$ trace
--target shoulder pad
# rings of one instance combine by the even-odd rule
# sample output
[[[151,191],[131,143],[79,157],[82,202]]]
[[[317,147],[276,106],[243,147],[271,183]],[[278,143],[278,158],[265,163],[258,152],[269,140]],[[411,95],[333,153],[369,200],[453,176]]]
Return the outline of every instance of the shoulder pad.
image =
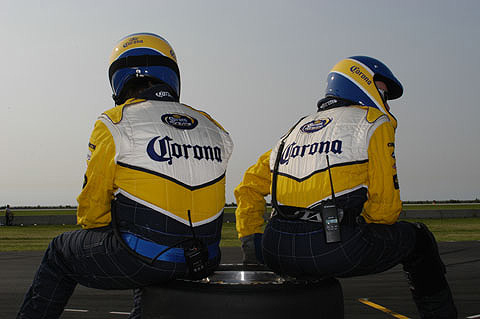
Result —
[[[361,108],[367,111],[367,115],[366,118],[369,123],[372,123],[376,121],[383,116],[387,117],[386,116],[383,112],[378,109],[374,107],[364,106],[358,106]]]
[[[216,121],[207,113],[203,111],[198,110],[188,105],[182,103],[182,105],[183,105],[191,109],[192,110],[197,112],[201,114],[211,121],[212,122],[218,127],[225,132],[228,133],[220,124]]]
[[[383,112],[376,108],[372,107],[368,107],[367,116],[367,121],[371,123],[375,122],[376,121],[380,118],[382,117],[386,117],[386,116]]]
[[[146,101],[142,99],[129,99],[123,104],[117,106],[106,111],[102,114],[109,118],[114,124],[117,124],[122,120],[124,108],[130,105],[141,102]]]

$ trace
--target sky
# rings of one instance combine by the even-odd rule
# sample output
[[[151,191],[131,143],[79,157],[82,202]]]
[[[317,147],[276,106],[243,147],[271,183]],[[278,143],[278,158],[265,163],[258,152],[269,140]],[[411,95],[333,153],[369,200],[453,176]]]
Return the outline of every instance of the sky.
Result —
[[[327,74],[336,63],[349,56],[365,55],[377,58],[388,66],[404,86],[404,96],[389,103],[399,123],[396,133],[396,155],[402,200],[480,199],[480,124],[480,106],[478,102],[480,61],[480,0],[376,1],[372,0],[314,1],[251,0],[157,1],[59,1],[2,0],[0,4],[1,71],[0,82],[0,205],[76,205],[76,198],[81,190],[85,170],[88,140],[97,116],[114,105],[108,80],[108,58],[117,41],[126,35],[137,32],[151,32],[164,36],[175,49],[182,78],[181,102],[207,112],[228,130],[236,144],[227,172],[226,201],[234,202],[233,190],[240,182],[244,172],[288,130],[300,117],[316,112],[316,102],[324,96]]]

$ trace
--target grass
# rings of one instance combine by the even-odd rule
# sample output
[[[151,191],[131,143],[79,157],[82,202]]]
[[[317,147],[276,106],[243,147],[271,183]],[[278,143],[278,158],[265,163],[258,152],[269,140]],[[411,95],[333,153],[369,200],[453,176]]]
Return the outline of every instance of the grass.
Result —
[[[76,209],[67,209],[63,210],[57,209],[42,209],[34,210],[36,209],[26,210],[18,210],[12,209],[14,216],[32,216],[53,215],[75,215],[76,213]]]
[[[63,226],[57,225],[40,225],[38,226],[4,226],[0,227],[0,251],[14,251],[37,250],[45,250],[52,238],[64,232],[81,228],[75,225],[67,225]]]
[[[0,251],[45,250],[52,238],[64,232],[79,229],[79,226],[71,225],[60,226],[54,225],[40,225],[36,226],[20,226],[0,227]],[[463,241],[480,240],[480,218],[459,218],[457,219],[435,219],[411,220],[412,221],[420,221],[426,224],[434,234],[438,241]],[[240,245],[235,227],[235,223],[224,223],[222,231],[222,236],[221,247],[235,247]]]
[[[480,218],[455,218],[453,219],[432,219],[410,220],[411,221],[417,221],[422,222],[427,225],[434,234],[438,242],[439,241],[463,241],[480,240]]]
[[[407,211],[410,210],[445,210],[468,209],[480,209],[480,203],[470,203],[468,204],[427,204],[423,205],[413,204],[408,204],[403,206],[403,210]],[[19,210],[13,209],[15,216],[30,216],[53,215],[76,215],[76,209],[37,209]],[[225,207],[225,213],[235,213],[235,207]],[[267,206],[267,211],[270,212],[271,208]]]
[[[463,209],[461,210],[470,209],[480,209],[480,203],[470,203],[466,204],[434,204],[436,205],[430,204],[426,204],[422,205],[418,204],[404,204],[402,209],[406,211],[411,210],[454,210]]]

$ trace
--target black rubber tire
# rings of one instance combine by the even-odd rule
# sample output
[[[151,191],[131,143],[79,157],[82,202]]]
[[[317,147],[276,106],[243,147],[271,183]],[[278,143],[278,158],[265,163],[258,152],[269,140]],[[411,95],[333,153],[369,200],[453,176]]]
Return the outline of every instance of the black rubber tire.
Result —
[[[263,319],[267,318],[284,319],[317,318],[340,319],[344,318],[344,306],[342,289],[338,280],[334,278],[313,281],[301,280],[287,280],[281,283],[275,282],[266,282],[247,284],[225,284],[208,282],[179,280],[160,286],[153,286],[145,288],[142,300],[142,318],[148,319],[169,318],[183,319],[192,318],[205,318],[209,319],[224,318]],[[229,271],[268,271],[263,267],[236,265],[221,265],[216,272]]]

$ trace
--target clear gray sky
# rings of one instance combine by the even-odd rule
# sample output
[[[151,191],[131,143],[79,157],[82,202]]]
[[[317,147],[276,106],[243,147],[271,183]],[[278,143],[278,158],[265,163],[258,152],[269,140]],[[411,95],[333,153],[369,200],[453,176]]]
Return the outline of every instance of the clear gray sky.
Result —
[[[88,141],[96,116],[113,105],[107,73],[109,55],[117,40],[133,32],[153,32],[165,37],[176,50],[182,77],[182,102],[208,112],[230,132],[236,145],[227,174],[227,202],[234,201],[233,188],[240,182],[244,172],[265,151],[300,117],[316,111],[316,101],[324,95],[326,75],[339,60],[352,55],[368,55],[379,59],[389,66],[405,87],[404,97],[389,104],[399,121],[397,132],[397,160],[402,200],[480,199],[480,124],[479,86],[480,64],[480,0],[375,1],[371,0],[317,1],[300,0],[242,1],[213,0],[193,1],[97,1],[34,1],[2,0],[0,4],[1,37],[0,116],[0,205],[74,205],[82,185]]]

